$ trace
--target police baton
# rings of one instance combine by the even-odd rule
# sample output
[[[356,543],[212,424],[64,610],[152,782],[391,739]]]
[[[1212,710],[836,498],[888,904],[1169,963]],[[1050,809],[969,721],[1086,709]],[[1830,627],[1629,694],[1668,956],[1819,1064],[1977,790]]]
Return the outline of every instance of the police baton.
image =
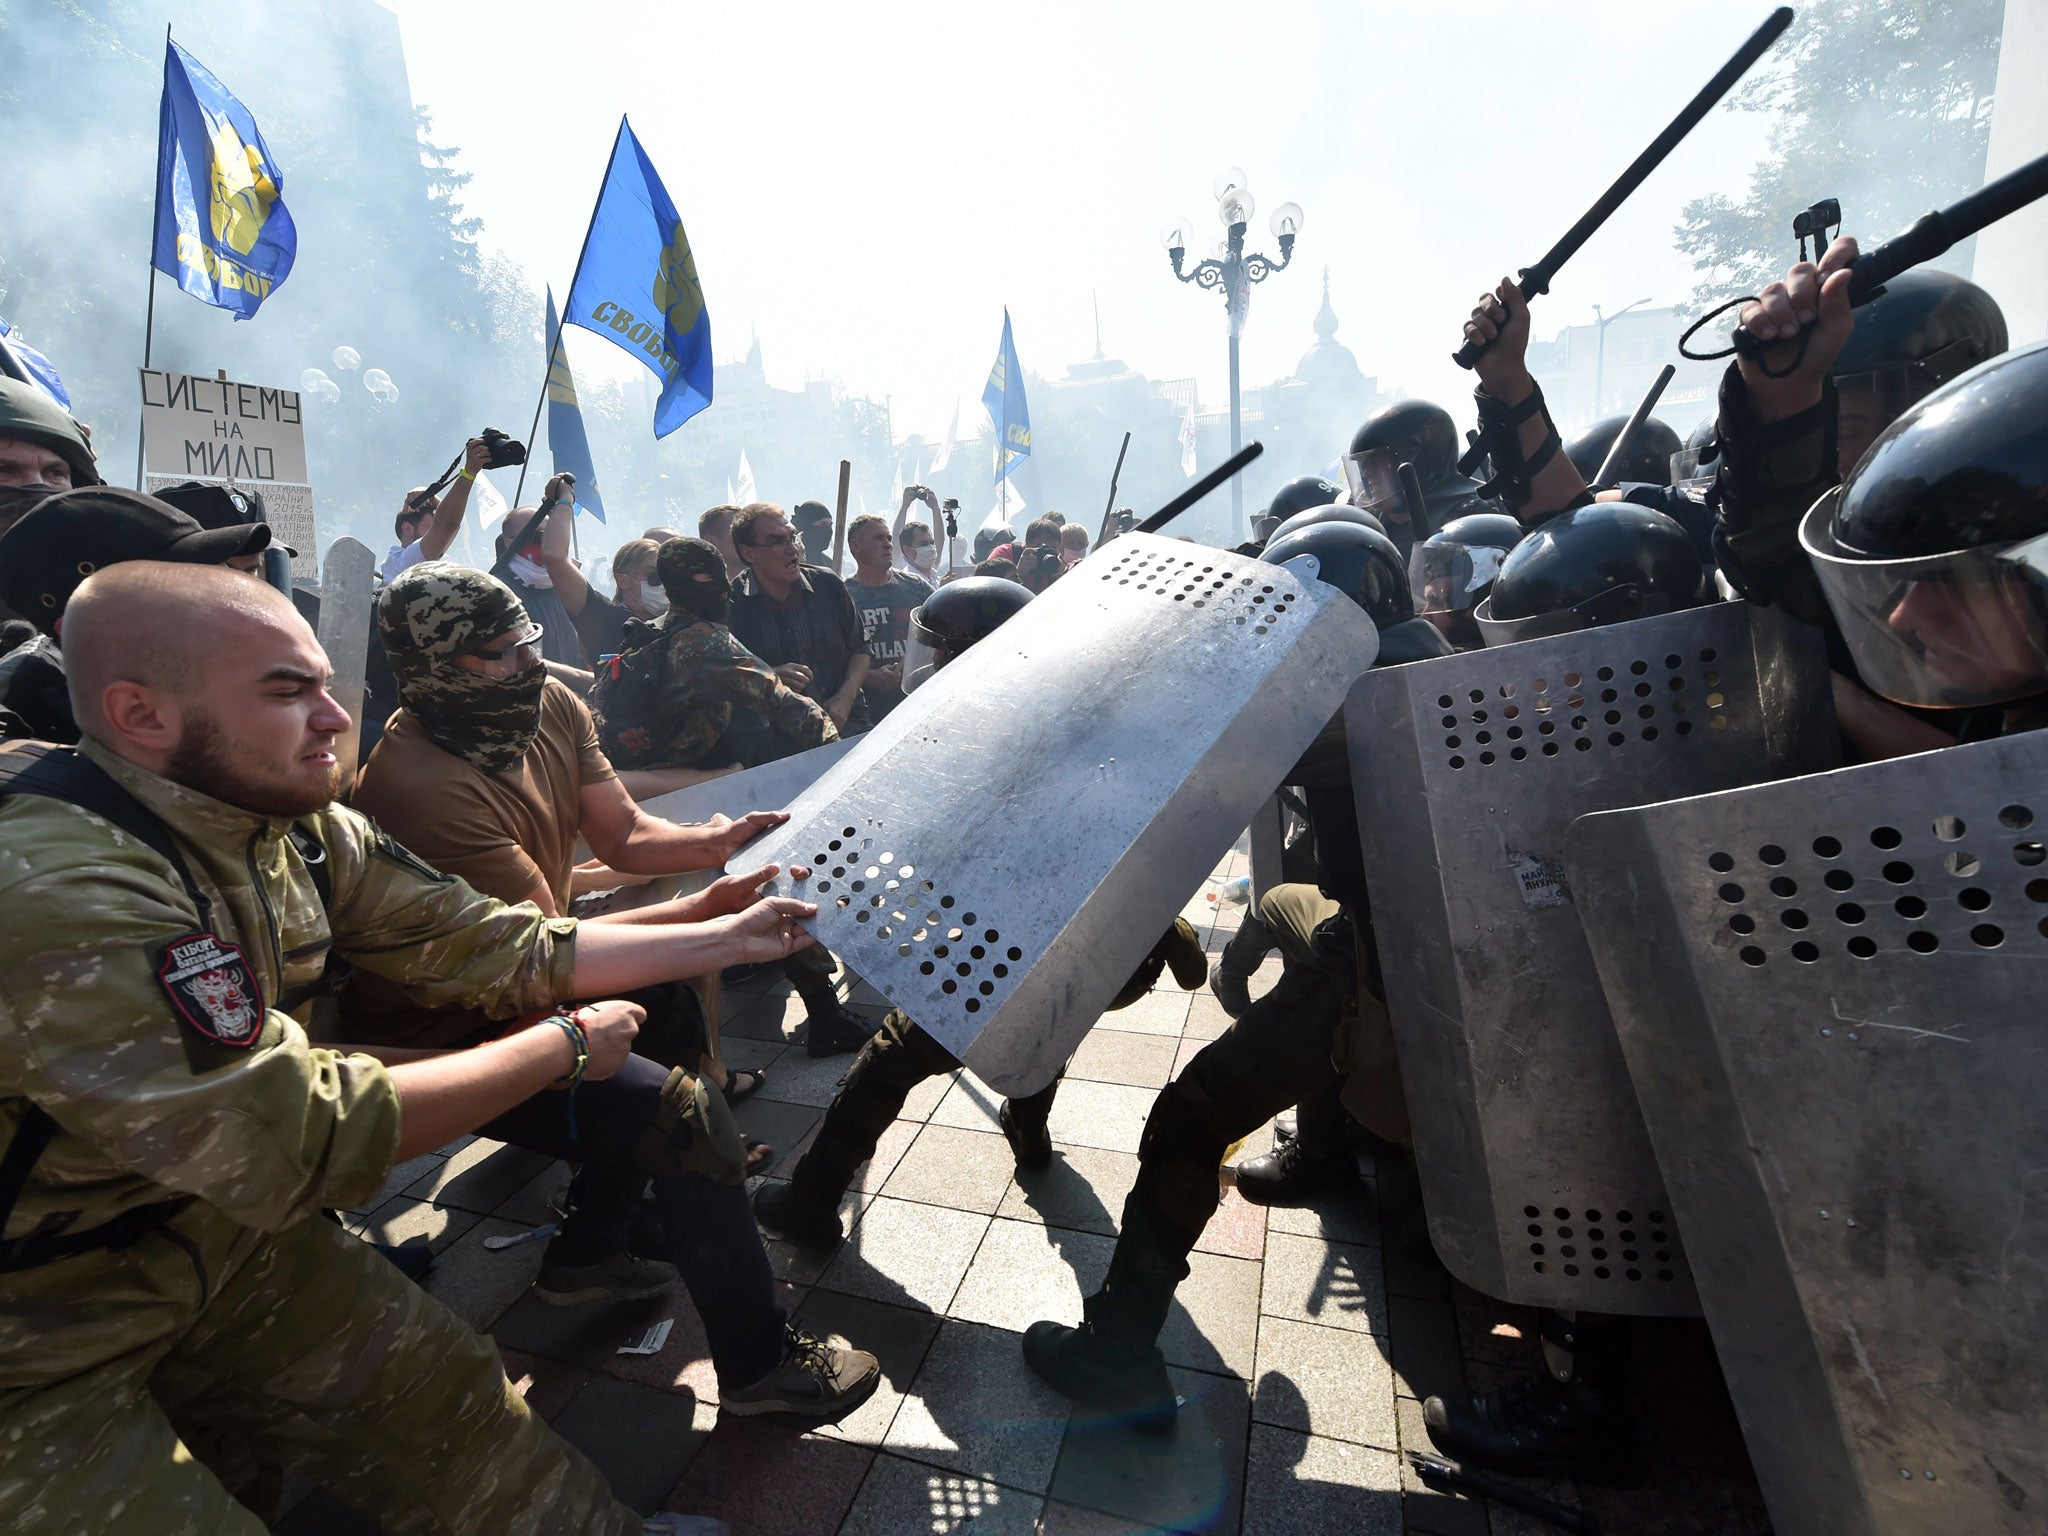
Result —
[[[1155,533],[1208,494],[1234,477],[1264,452],[1263,444],[1255,440],[1138,524],[1133,531],[1143,533]]]
[[[1098,548],[1108,538],[1122,465],[1130,443],[1132,434],[1126,430],[1113,472],[1103,519],[1095,543]]]
[[[1620,432],[1600,465],[1592,482],[1594,486],[1610,485],[1614,474],[1675,373],[1675,365],[1666,364]]]
[[[1885,282],[1944,253],[1960,241],[2048,195],[2048,154],[2043,154],[1947,207],[1927,213],[1901,234],[1861,255],[1850,265],[1849,302],[1854,308],[1881,295]],[[1734,300],[1705,316],[1685,333],[1681,341],[1681,354],[1695,360],[1713,360],[1733,353],[1758,358],[1768,345],[1738,325],[1730,348],[1714,354],[1694,354],[1685,350],[1684,340],[1727,309],[1755,301],[1752,296]],[[1810,326],[1801,331],[1796,356],[1785,372],[1791,372],[1804,357]]]
[[[1761,57],[1791,24],[1794,14],[1790,7],[1779,7],[1771,15],[1594,204],[1534,266],[1522,268],[1516,284],[1525,301],[1547,292],[1554,276]],[[1486,347],[1469,341],[1454,354],[1455,363],[1470,370]]]

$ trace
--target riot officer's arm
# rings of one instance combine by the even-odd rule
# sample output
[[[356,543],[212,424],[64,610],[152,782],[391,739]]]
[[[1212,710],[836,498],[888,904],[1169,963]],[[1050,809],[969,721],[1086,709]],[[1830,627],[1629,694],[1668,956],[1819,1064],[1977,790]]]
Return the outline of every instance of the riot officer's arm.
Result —
[[[1586,482],[1555,440],[1556,432],[1535,380],[1525,364],[1531,324],[1527,303],[1514,280],[1503,278],[1492,294],[1482,296],[1464,326],[1465,341],[1484,347],[1474,367],[1479,380],[1480,431],[1497,478],[1486,487],[1487,495],[1497,495],[1521,521],[1531,526],[1577,503],[1586,495]]]

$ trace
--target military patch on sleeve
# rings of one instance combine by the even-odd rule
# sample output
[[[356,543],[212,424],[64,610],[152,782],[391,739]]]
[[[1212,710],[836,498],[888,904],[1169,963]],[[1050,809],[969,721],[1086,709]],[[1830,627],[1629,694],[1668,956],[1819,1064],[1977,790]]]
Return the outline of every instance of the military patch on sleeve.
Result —
[[[163,952],[158,974],[160,985],[184,1024],[210,1043],[245,1050],[255,1046],[262,1033],[266,1013],[260,991],[241,949],[207,932],[197,932],[172,941]]]

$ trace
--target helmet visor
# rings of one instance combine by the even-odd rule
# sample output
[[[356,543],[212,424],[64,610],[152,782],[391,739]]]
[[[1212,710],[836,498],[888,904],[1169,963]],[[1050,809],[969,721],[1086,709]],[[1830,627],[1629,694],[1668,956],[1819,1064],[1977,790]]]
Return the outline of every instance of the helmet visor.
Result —
[[[1838,486],[1816,501],[1801,525],[1801,539],[1865,685],[1893,702],[1916,707],[1963,708],[1997,704],[2048,692],[2048,564],[2036,538],[1896,560],[1848,560],[1834,553],[1830,530],[1843,494]]]
[[[1415,547],[1410,556],[1410,587],[1417,615],[1466,612],[1475,607],[1486,587],[1494,580],[1507,553],[1503,548],[1447,542],[1426,542]]]
[[[1481,601],[1473,614],[1488,648],[1620,623],[1673,611],[1678,605],[1636,583],[1628,582],[1614,585],[1571,606],[1521,618],[1507,619],[1493,617],[1491,595]]]
[[[911,613],[902,664],[902,691],[907,695],[931,679],[932,674],[951,658],[952,647],[945,637],[925,625],[921,606]]]
[[[1395,456],[1390,450],[1374,449],[1361,453],[1347,454],[1343,461],[1343,470],[1352,505],[1373,513],[1385,523],[1390,515],[1405,521],[1408,515]]]

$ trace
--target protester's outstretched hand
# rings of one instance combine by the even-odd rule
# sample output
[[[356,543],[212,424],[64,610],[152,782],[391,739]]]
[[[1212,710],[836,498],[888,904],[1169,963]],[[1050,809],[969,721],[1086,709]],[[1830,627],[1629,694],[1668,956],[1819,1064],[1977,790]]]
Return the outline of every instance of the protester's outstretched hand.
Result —
[[[588,1081],[607,1079],[622,1068],[631,1053],[634,1040],[645,1017],[644,1010],[638,1005],[621,1000],[610,1000],[582,1006],[572,1016],[584,1030],[589,1057],[582,1076]]]
[[[797,919],[815,917],[818,908],[812,903],[778,897],[763,899],[739,914],[714,920],[715,926],[735,945],[728,964],[759,963],[781,959],[815,942],[810,934],[797,926]]]
[[[701,825],[700,830],[711,844],[727,857],[760,834],[789,821],[789,813],[785,811],[754,811],[735,820],[717,814]]]
[[[1473,368],[1487,394],[1512,404],[1524,397],[1531,382],[1525,361],[1530,334],[1529,308],[1515,281],[1504,277],[1492,293],[1481,295],[1463,328],[1464,341],[1483,348]]]
[[[572,515],[558,514],[546,517],[541,531],[541,553],[543,561],[549,563],[569,561],[572,557],[573,544]],[[551,480],[548,490],[552,493],[555,484]]]
[[[761,899],[765,890],[781,872],[781,866],[772,863],[751,871],[723,876],[697,895],[695,920],[704,920],[741,913]],[[811,874],[808,866],[792,866],[790,873],[795,880],[807,880]]]
[[[1740,311],[1739,324],[1759,341],[1771,343],[1759,357],[1738,357],[1738,367],[1760,420],[1766,424],[1787,418],[1820,402],[1824,381],[1855,326],[1848,296],[1849,268],[1859,253],[1855,238],[1838,235],[1818,263],[1796,262],[1783,279],[1772,283]],[[1806,330],[1805,355],[1799,358],[1798,337]]]

